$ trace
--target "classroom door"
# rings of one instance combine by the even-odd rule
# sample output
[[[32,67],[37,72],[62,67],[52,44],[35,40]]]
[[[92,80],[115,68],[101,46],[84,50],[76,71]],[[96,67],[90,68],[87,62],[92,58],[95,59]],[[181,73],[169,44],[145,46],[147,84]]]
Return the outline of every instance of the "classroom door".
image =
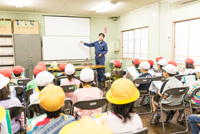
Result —
[[[40,60],[41,62],[42,57],[41,50],[41,39],[40,35],[34,35],[28,34],[30,35],[24,34],[14,34],[14,42],[15,60],[15,65],[19,65],[24,67],[26,70],[26,77],[31,78],[32,78],[33,74],[33,69]]]

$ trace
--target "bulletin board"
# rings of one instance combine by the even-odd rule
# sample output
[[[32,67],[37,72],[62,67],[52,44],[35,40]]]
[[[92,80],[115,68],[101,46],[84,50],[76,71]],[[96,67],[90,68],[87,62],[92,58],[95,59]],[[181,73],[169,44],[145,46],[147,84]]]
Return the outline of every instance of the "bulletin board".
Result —
[[[11,19],[0,19],[0,34],[12,34],[12,28],[11,23]]]
[[[14,30],[14,34],[39,34],[38,22],[33,20],[14,20],[13,23]]]

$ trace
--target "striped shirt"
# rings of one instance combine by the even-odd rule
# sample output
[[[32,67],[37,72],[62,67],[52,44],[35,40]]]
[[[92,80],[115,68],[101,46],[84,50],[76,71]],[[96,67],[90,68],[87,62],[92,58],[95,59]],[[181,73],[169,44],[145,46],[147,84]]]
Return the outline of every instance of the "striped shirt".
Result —
[[[199,80],[195,82],[194,83],[192,86],[192,88],[190,88],[187,94],[189,97],[192,95],[193,91],[199,87],[200,87],[200,80]],[[200,105],[200,92],[197,92],[193,98],[191,98],[191,103],[193,104]]]

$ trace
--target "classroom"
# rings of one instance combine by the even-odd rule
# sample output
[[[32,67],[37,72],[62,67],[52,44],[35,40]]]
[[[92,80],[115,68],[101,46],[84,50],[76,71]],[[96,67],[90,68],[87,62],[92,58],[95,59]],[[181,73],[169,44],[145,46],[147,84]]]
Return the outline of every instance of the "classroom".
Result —
[[[200,134],[200,35],[200,0],[58,0],[0,0],[0,134],[162,134],[178,133],[191,134]]]

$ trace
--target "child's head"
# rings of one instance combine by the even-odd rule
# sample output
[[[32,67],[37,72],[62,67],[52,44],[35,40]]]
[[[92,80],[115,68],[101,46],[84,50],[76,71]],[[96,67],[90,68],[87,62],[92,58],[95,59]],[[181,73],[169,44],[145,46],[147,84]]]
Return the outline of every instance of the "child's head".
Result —
[[[148,60],[149,65],[150,63],[150,67],[152,70],[154,63],[154,61],[152,60]]]
[[[164,71],[163,74],[164,77],[167,78],[175,76],[178,70],[177,67],[176,67],[173,65],[169,64],[164,67],[163,68]]]
[[[25,69],[23,67],[19,66],[14,66],[12,69],[12,71],[15,77],[21,77],[23,72]]]
[[[187,58],[185,61],[186,65],[186,69],[194,69],[195,68],[193,64],[194,64],[194,60],[190,58]]]
[[[177,63],[174,61],[170,61],[167,63],[173,65],[177,67]]]
[[[36,77],[38,73],[45,71],[46,71],[46,68],[45,67],[41,65],[38,65],[34,68],[33,73],[35,77]]]
[[[92,69],[88,68],[84,68],[84,70],[83,68],[80,74],[80,79],[83,84],[83,86],[88,84],[89,86],[94,80],[94,73]]]
[[[10,78],[4,77],[1,73],[0,75],[0,100],[4,100],[8,99],[9,94],[10,96],[10,92],[9,85],[8,84],[10,80],[8,79]]]
[[[54,84],[50,84],[48,85],[41,91],[39,96],[38,98],[40,106],[45,110],[48,118],[54,118],[59,116],[61,112],[61,109],[64,105],[65,98],[65,94],[62,88],[58,86],[52,85]]]
[[[167,60],[163,59],[161,59],[157,62],[157,66],[158,70],[162,70],[162,68],[168,64]]]
[[[3,68],[5,69],[0,70],[0,74],[4,75],[4,77],[8,77],[10,80],[12,76],[12,69],[7,68]]]
[[[122,65],[120,60],[115,60],[113,63],[113,67],[120,68],[121,68],[121,64]]]
[[[141,68],[141,70],[143,73],[147,73],[150,68],[150,66],[149,62],[145,61],[140,64]]]
[[[46,63],[42,62],[38,62],[37,65],[42,65],[46,70]]]
[[[105,125],[95,122],[91,117],[85,116],[83,117],[78,121],[73,122],[66,125],[60,130],[59,134],[113,134],[112,129],[108,127]]]
[[[156,62],[157,62],[161,59],[165,59],[162,57],[156,57]]]
[[[138,68],[140,64],[140,60],[137,58],[135,59],[133,59],[132,62],[133,66],[137,68]]]
[[[50,66],[52,68],[58,68],[58,63],[56,62],[52,62]]]
[[[118,118],[120,118],[125,124],[130,118],[131,120],[131,115],[129,114],[134,112],[132,110],[133,108],[133,102],[137,100],[139,98],[140,94],[138,90],[134,84],[133,83],[133,82],[128,79],[122,78],[115,81],[114,81],[106,95],[107,100],[112,104],[112,110]]]
[[[61,72],[65,71],[65,68],[67,64],[65,63],[61,63],[59,66],[59,68]]]
[[[52,84],[54,80],[55,76],[49,72],[45,71],[38,73],[36,77],[35,81],[40,91],[46,86],[49,84]]]
[[[71,81],[74,77],[75,79],[75,66],[72,64],[67,64],[65,67],[65,73],[69,81]]]

